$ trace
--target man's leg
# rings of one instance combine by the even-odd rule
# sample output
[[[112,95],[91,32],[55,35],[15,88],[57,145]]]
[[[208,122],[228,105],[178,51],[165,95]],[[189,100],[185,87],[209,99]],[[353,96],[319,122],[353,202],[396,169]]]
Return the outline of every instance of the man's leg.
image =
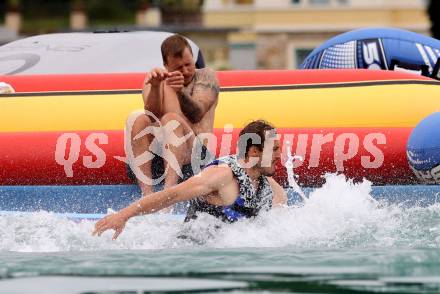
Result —
[[[130,136],[131,149],[133,153],[133,159],[139,156],[148,150],[150,150],[150,145],[154,139],[153,135],[149,134],[139,137],[141,138],[134,139],[140,132],[151,126],[156,126],[152,122],[150,118],[143,112],[139,111],[140,112],[133,112],[127,120],[126,130],[129,131],[131,130],[130,134],[125,134]],[[146,160],[145,163],[138,166],[140,170],[147,178],[152,179],[152,160]],[[141,189],[143,197],[153,192],[153,186],[145,183],[137,177],[136,177],[138,184]],[[133,172],[136,167],[131,165],[137,163],[133,162],[130,166]]]
[[[191,127],[184,117],[175,113],[170,112],[161,117],[161,123],[164,128],[164,133],[163,152],[165,163],[165,169],[167,173],[165,179],[164,189],[176,185],[180,177],[178,173],[182,171],[182,166],[191,163],[191,159],[193,143],[195,139],[195,136]],[[164,127],[168,124],[170,126],[174,126],[176,127],[171,129]],[[173,122],[177,122],[174,125]]]

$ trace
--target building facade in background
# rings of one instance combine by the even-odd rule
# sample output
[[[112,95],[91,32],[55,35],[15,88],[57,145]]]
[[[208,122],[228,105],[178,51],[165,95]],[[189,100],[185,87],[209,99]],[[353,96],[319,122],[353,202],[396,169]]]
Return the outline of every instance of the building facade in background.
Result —
[[[102,1],[70,0],[47,2],[47,6],[38,5],[37,1],[12,0],[7,3],[21,3],[21,9],[6,9],[3,3],[2,11],[7,11],[4,18],[4,28],[0,28],[0,44],[17,38],[20,33],[26,35],[70,30],[89,31],[106,29],[113,30],[160,30],[181,33],[196,42],[203,52],[207,65],[216,69],[289,69],[298,68],[310,51],[332,37],[354,29],[370,27],[395,27],[429,35],[430,21],[426,11],[428,0],[209,0],[161,1],[155,0],[133,1],[123,0]]]
[[[298,68],[304,58],[316,47],[333,36],[355,29],[370,27],[395,27],[429,35],[430,22],[426,10],[427,0],[270,0],[205,0],[203,10],[203,23],[205,28],[227,27],[237,29],[227,35],[227,49],[218,47],[217,57],[226,58],[216,64],[223,64],[227,67],[238,69],[281,69]]]

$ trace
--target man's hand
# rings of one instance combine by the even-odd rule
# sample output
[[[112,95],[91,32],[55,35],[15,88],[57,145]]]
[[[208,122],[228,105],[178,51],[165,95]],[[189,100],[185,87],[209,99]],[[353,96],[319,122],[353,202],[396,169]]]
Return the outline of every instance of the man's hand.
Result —
[[[119,212],[119,213],[112,214],[107,216],[100,220],[95,224],[95,229],[92,235],[96,235],[101,236],[101,234],[107,230],[111,229],[115,230],[115,232],[112,239],[115,240],[120,234],[123,230],[128,219],[123,215]]]
[[[170,87],[177,93],[180,94],[184,86],[184,77],[182,73],[178,71],[173,71],[175,72],[168,73],[168,75],[166,79],[166,84]]]
[[[155,68],[149,72],[146,77],[144,82],[145,84],[149,84],[153,87],[157,87],[160,86],[161,82],[166,79],[169,75],[169,74],[165,69],[159,68]]]

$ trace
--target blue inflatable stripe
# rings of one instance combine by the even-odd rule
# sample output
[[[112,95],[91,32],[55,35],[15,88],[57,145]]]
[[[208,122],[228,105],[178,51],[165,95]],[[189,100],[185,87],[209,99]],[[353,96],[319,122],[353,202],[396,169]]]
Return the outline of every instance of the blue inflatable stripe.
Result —
[[[81,221],[86,220],[95,221],[100,219],[106,216],[108,214],[90,214],[70,213],[50,213],[56,217],[70,219],[76,221]],[[183,221],[185,217],[185,214],[156,214],[154,216],[162,220],[174,220]],[[33,213],[35,212],[29,212],[7,211],[0,211],[0,216],[26,216]]]
[[[53,215],[62,218],[67,218],[75,220],[95,220],[103,218],[106,214],[91,214],[71,213],[53,213]],[[0,215],[9,215],[18,216],[22,215],[24,216],[28,215],[34,212],[30,212],[10,211],[0,211]]]
[[[116,211],[126,206],[136,199],[140,198],[140,191],[138,187],[134,185],[91,185],[89,186],[0,186],[0,211],[2,214],[9,213],[24,213],[40,211],[48,211],[63,217],[82,219],[96,219],[100,218],[105,214],[109,208]],[[429,205],[437,202],[436,195],[440,195],[440,186],[376,186],[372,188],[372,196],[377,199],[409,205]],[[289,205],[294,205],[301,201],[300,196],[296,193],[289,189],[287,192],[289,200]],[[187,203],[183,203],[174,210],[176,217],[181,217],[185,212],[187,207]],[[305,187],[304,191],[307,195],[314,189]]]
[[[141,196],[140,189],[135,185],[86,185],[84,186],[0,186],[0,211],[21,211],[25,212],[42,210],[58,213],[69,213],[73,212],[81,214],[102,214],[107,213],[107,209],[119,210]]]

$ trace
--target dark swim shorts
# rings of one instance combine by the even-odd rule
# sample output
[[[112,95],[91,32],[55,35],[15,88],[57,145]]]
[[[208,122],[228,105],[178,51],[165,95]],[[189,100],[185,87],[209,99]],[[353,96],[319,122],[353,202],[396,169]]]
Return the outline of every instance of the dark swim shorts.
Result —
[[[152,160],[152,180],[157,179],[161,177],[165,171],[165,168],[163,158],[157,155],[156,154]],[[182,166],[182,172],[183,178],[179,180],[179,183],[186,180],[194,175],[193,170],[191,164],[187,164]],[[199,143],[201,146],[201,153],[200,151],[201,156],[200,160],[205,160],[207,157],[210,158],[209,162],[215,158],[209,151],[204,144]],[[127,170],[127,174],[128,178],[132,180],[133,182],[137,182],[136,177],[129,164],[126,164]],[[203,169],[204,165],[199,164],[199,170]],[[163,180],[162,182],[159,184],[163,184]]]

